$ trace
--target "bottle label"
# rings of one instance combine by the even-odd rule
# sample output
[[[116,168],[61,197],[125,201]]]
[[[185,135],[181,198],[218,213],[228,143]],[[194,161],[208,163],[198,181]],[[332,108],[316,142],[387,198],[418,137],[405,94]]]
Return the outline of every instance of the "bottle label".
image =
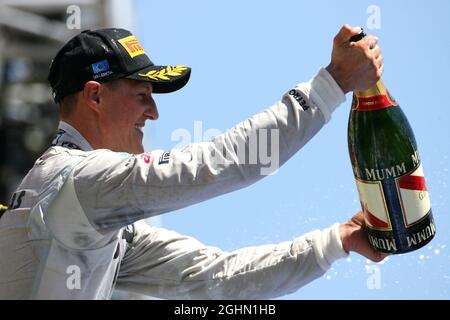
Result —
[[[392,231],[392,226],[389,218],[388,211],[381,181],[364,181],[357,178],[356,182],[360,200],[362,210],[364,214],[366,225],[371,228],[382,231]]]
[[[424,218],[431,209],[431,205],[425,181],[422,165],[418,165],[420,166],[411,174],[396,179],[396,183],[397,187],[404,220],[406,228],[410,227]]]
[[[408,228],[421,221],[431,210],[431,204],[425,182],[422,165],[421,164],[412,172],[395,177],[395,183],[399,200],[405,228]],[[366,223],[369,228],[381,231],[392,231],[392,225],[390,220],[388,207],[386,201],[382,181],[367,181],[357,178],[356,182],[361,204],[362,210],[364,214]],[[367,172],[378,172],[381,170],[366,169]],[[404,168],[400,164],[397,168]]]
[[[353,101],[352,108],[354,110],[363,112],[379,110],[385,109],[391,107],[397,106],[398,105],[386,90],[386,94],[382,94],[373,96],[365,97],[359,96],[355,96]]]

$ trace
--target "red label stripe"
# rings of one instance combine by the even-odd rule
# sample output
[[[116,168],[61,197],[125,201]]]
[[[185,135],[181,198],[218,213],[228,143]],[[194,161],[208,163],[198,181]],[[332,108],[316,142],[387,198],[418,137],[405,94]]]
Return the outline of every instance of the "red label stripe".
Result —
[[[139,43],[136,39],[135,39],[128,41],[125,43],[127,47],[128,47],[130,51],[134,53],[134,52],[139,50],[143,50]]]
[[[403,189],[413,190],[422,191],[427,191],[425,180],[426,179],[422,176],[409,176],[399,179],[399,187]]]
[[[392,101],[385,95],[377,95],[379,96],[365,97],[358,97],[358,105],[357,110],[360,111],[371,111],[385,109],[397,105]]]
[[[388,228],[388,224],[377,217],[369,211],[367,205],[363,205],[361,202],[361,204],[365,217],[366,221],[370,226],[380,228]]]

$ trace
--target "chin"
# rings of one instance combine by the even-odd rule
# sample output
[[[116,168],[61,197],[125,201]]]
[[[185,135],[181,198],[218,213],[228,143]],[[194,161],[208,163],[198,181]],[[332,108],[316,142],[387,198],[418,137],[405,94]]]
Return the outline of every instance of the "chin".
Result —
[[[134,150],[133,153],[135,154],[139,154],[144,153],[144,149],[142,144],[138,146],[137,146],[134,148],[132,149]]]

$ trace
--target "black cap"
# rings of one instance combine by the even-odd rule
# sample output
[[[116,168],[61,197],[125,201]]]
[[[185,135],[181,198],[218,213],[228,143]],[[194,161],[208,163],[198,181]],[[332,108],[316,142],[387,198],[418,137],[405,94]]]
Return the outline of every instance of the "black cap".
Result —
[[[67,42],[56,55],[51,64],[48,79],[53,90],[53,95],[55,102],[59,102],[64,97],[82,90],[86,82],[93,80],[102,83],[116,79],[123,78],[152,82],[154,93],[169,93],[182,88],[189,80],[191,69],[184,66],[157,66],[151,61],[134,35],[125,29],[109,28],[91,31],[87,30],[82,32]]]

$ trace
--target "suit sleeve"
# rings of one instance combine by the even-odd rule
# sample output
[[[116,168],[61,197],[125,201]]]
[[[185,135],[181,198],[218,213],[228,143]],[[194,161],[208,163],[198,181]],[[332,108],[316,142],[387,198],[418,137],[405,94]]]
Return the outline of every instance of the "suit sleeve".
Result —
[[[338,224],[323,230],[316,230],[295,239],[277,244],[243,248],[232,252],[224,252],[217,248],[206,246],[192,238],[181,235],[175,232],[149,226],[139,221],[135,226],[134,242],[123,258],[116,286],[120,289],[166,299],[268,299],[291,293],[324,274],[335,260],[347,256],[347,253],[343,250],[339,235]]]
[[[180,150],[173,150],[166,152],[159,150],[139,155],[130,155],[101,150],[95,151],[83,161],[77,165],[71,177],[76,195],[90,223],[101,232],[119,228],[139,220],[194,204],[247,186],[274,172],[308,142],[330,118],[331,114],[338,105],[345,101],[345,96],[336,83],[326,70],[322,69],[310,82],[299,84],[283,96],[281,101],[246,120],[208,142],[194,143]]]

